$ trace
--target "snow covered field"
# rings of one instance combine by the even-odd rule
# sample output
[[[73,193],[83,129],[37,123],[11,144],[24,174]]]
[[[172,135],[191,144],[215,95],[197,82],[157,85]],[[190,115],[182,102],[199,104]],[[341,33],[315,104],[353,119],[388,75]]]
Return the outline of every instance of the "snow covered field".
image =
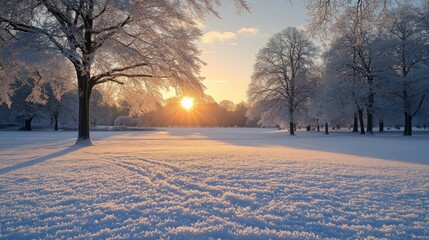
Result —
[[[94,146],[81,148],[73,146],[77,132],[0,132],[0,239],[49,239],[53,238],[82,239],[100,238],[123,239],[270,239],[321,239],[325,238],[352,239],[376,238],[399,239],[429,239],[429,135],[421,134],[411,137],[403,137],[398,133],[369,136],[361,136],[348,133],[333,133],[327,136],[322,133],[299,133],[295,137],[270,129],[200,129],[196,128],[146,132],[92,132]]]

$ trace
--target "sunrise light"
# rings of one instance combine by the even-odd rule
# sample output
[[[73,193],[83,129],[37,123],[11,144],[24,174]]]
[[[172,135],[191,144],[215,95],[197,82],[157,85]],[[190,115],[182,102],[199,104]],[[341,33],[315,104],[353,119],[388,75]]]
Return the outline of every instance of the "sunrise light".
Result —
[[[188,97],[184,97],[181,101],[180,103],[182,107],[186,110],[188,110],[192,109],[193,105],[194,107],[194,102],[193,98]]]

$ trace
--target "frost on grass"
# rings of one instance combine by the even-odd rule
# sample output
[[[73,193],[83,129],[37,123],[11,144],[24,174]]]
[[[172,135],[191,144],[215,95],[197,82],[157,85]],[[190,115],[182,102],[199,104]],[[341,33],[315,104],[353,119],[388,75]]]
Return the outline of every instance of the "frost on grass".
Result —
[[[282,134],[263,130],[229,129],[171,129],[164,132],[94,133],[94,147],[74,147],[74,133],[35,132],[30,134],[19,132],[5,132],[0,135],[0,239],[40,239],[61,238],[80,239],[101,238],[124,239],[210,239],[293,239],[352,238],[429,239],[429,182],[429,169],[425,149],[429,136],[421,136],[410,139],[392,136],[357,137],[342,134],[326,136],[308,134],[292,138]],[[385,151],[414,151],[410,158],[395,154],[396,159],[381,159],[376,156],[390,156]],[[369,148],[375,146],[371,152],[372,157],[357,155],[353,148]],[[411,162],[421,162],[420,166]]]

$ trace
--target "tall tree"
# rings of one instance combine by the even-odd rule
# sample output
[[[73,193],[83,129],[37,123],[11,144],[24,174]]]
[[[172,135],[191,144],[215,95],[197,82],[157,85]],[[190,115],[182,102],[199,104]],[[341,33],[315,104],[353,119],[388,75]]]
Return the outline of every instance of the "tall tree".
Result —
[[[289,27],[271,37],[265,47],[261,49],[257,55],[251,82],[248,89],[248,100],[250,104],[250,112],[261,114],[261,124],[279,124],[283,122],[288,122],[290,135],[294,135],[295,112],[304,108],[309,98],[314,85],[312,77],[310,73],[314,64],[313,61],[317,54],[317,50],[313,43],[308,40],[303,32],[293,27]]]
[[[341,61],[337,59],[333,59],[334,65],[330,66],[338,70],[338,73],[343,75],[344,79],[353,82],[348,86],[353,86],[351,93],[354,99],[361,99],[361,93],[365,93],[366,97],[365,102],[358,101],[355,103],[360,123],[363,123],[363,111],[366,107],[367,125],[367,132],[372,133],[374,125],[374,119],[379,109],[379,118],[382,122],[382,111],[379,105],[384,102],[381,99],[380,86],[383,82],[380,77],[380,71],[382,70],[378,56],[379,52],[377,48],[379,39],[377,32],[379,28],[382,19],[379,15],[386,12],[393,4],[389,1],[363,1],[329,1],[328,6],[325,6],[325,11],[331,12],[333,8],[338,8],[338,12],[332,12],[332,15],[328,15],[326,19],[319,24],[327,24],[325,27],[333,32],[332,45],[329,52],[336,54],[342,54]],[[322,26],[322,32],[324,31]]]
[[[427,100],[429,93],[429,84],[428,80],[429,68],[427,56],[429,52],[429,39],[428,32],[422,27],[421,10],[417,7],[407,4],[394,10],[386,16],[388,21],[385,27],[386,34],[384,44],[385,52],[384,59],[390,59],[391,67],[391,74],[389,75],[395,84],[395,93],[402,101],[402,111],[404,114],[404,135],[412,135],[412,121],[422,108],[423,103]]]
[[[75,1],[33,0],[24,1],[16,0],[1,0],[0,21],[2,29],[14,37],[20,32],[24,37],[31,38],[44,49],[53,49],[71,62],[76,73],[79,102],[79,125],[77,142],[90,144],[89,102],[93,86],[107,82],[114,82],[122,84],[127,80],[127,86],[143,93],[137,96],[146,96],[142,99],[154,101],[160,98],[160,89],[172,86],[180,92],[193,91],[200,91],[203,87],[199,77],[199,70],[202,63],[198,56],[199,52],[195,42],[201,34],[197,27],[196,20],[202,17],[207,13],[217,14],[214,7],[221,3],[216,0],[185,0],[181,1],[171,0],[160,1],[156,0],[141,1],[105,0],[79,0]],[[233,1],[241,8],[249,9],[244,0]],[[132,105],[145,109],[145,103]]]

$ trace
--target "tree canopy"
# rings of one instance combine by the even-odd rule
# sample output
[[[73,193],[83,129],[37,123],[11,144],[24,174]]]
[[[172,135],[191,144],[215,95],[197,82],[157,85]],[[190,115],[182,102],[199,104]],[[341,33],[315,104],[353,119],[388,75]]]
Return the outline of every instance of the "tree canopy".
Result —
[[[93,86],[107,82],[113,82],[122,84],[129,89],[137,90],[140,94],[133,94],[129,100],[132,106],[138,109],[137,113],[153,108],[161,97],[160,90],[173,87],[178,93],[201,92],[203,87],[199,73],[203,61],[199,57],[200,52],[195,43],[201,35],[196,22],[206,14],[218,15],[215,9],[221,2],[216,0],[200,0],[166,1],[151,0],[147,1],[97,0],[62,1],[46,0],[8,1],[2,0],[0,13],[1,35],[36,43],[41,51],[46,51],[66,58],[76,74],[79,102],[79,124],[78,141],[90,143],[89,128],[89,101]],[[248,6],[244,0],[233,0],[238,8],[248,10]]]

